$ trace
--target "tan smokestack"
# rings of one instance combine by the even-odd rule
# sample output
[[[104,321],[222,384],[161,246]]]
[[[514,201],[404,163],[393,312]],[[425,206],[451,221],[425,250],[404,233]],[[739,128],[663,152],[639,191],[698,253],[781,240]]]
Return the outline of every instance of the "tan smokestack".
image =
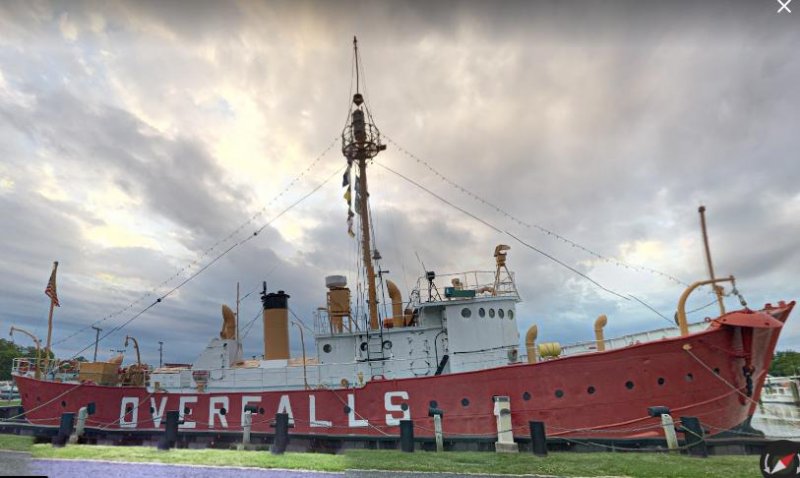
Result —
[[[401,327],[405,325],[402,305],[403,305],[401,292],[395,283],[390,280],[386,280],[386,284],[392,305],[393,327]]]
[[[289,359],[289,344],[288,301],[289,296],[283,290],[276,293],[262,293],[264,336],[264,360]]]

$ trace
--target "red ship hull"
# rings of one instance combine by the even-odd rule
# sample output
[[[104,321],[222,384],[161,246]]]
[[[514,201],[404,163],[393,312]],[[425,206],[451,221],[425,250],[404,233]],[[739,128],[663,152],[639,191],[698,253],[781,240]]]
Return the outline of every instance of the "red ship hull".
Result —
[[[684,337],[665,339],[602,352],[571,356],[533,364],[520,364],[485,370],[426,377],[372,381],[359,388],[280,391],[231,391],[227,393],[151,393],[141,387],[109,387],[85,384],[60,383],[15,376],[28,422],[35,424],[57,426],[62,412],[73,412],[93,401],[97,412],[87,420],[87,427],[114,429],[159,429],[165,411],[187,409],[181,429],[188,430],[240,431],[244,405],[255,405],[262,413],[253,418],[253,432],[272,433],[270,422],[276,412],[289,412],[295,424],[290,433],[329,436],[399,435],[398,419],[412,418],[418,436],[433,435],[432,419],[427,416],[430,405],[444,410],[443,427],[446,436],[483,437],[496,436],[497,426],[492,396],[509,396],[515,436],[528,435],[528,421],[544,421],[550,437],[654,438],[663,436],[659,418],[649,417],[647,407],[667,406],[674,417],[696,416],[712,436],[742,424],[753,414],[783,325],[795,303],[766,308],[751,319],[742,314],[728,314],[712,322],[707,330]],[[763,320],[765,314],[771,316],[771,324]]]

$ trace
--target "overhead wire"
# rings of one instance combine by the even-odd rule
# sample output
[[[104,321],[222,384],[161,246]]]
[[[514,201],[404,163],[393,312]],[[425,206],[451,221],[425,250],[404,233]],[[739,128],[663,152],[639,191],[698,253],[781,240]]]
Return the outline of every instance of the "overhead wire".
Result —
[[[512,238],[524,246],[532,250],[590,282],[602,290],[618,297],[629,302],[629,298],[601,284],[582,272],[567,264],[541,249],[526,242],[510,232],[502,229],[490,223],[482,218],[451,202],[410,178],[383,164],[379,163],[374,163],[379,166],[396,175],[415,186],[455,209],[474,219],[500,234],[504,234]]]
[[[538,224],[525,222],[502,208],[446,177],[427,162],[412,153],[404,148],[390,137],[384,135],[387,141],[396,147],[400,152],[424,167],[436,176],[464,194],[492,209],[514,222],[524,227],[537,230],[572,246],[596,258],[608,263],[627,268],[657,275],[688,288],[688,283],[672,275],[649,267],[627,263],[621,260],[603,255],[566,237]]]
[[[104,334],[99,340],[103,340],[117,331],[122,329],[168,297],[176,291],[192,280],[234,249],[248,242],[259,235],[264,229],[295,207],[314,194],[333,178],[344,170],[344,167],[338,169],[310,191],[291,204],[269,220],[251,234],[233,244],[227,249],[213,259],[207,264],[167,292],[159,297],[152,303],[120,325],[113,328]],[[72,356],[73,359],[94,345],[94,341]]]
[[[266,212],[267,209],[315,167],[319,162],[331,149],[338,139],[336,136],[319,155],[315,157],[298,175],[294,177],[280,193],[274,197],[264,206],[225,237],[217,241],[212,245],[203,251],[188,264],[147,292],[143,294],[135,300],[124,307],[115,311],[92,323],[82,327],[63,338],[57,340],[53,342],[52,346],[60,344],[85,331],[94,326],[99,325],[109,320],[130,310],[145,299],[154,295],[163,287],[196,265],[222,244],[228,241]]]

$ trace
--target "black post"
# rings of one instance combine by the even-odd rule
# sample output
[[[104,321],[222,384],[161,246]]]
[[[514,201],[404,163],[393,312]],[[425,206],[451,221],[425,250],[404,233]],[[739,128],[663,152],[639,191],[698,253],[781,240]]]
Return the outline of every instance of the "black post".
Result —
[[[72,433],[73,432],[75,413],[62,413],[58,434],[53,438],[51,442],[54,447],[63,447],[66,443]]]
[[[177,440],[178,427],[180,419],[180,415],[178,410],[166,411],[166,420],[165,433],[159,441],[158,444],[158,449],[163,450],[168,450],[174,447]]]
[[[414,452],[414,443],[413,420],[400,420],[400,443],[402,451],[410,453]]]
[[[275,436],[273,445],[271,449],[272,454],[283,454],[287,447],[289,440],[288,427],[289,429],[289,415],[286,413],[277,413],[275,416]]]
[[[698,418],[694,417],[680,417],[682,428],[684,435],[685,441],[689,454],[693,456],[708,457],[708,452],[704,436],[704,432],[702,427]]]
[[[545,426],[544,422],[530,421],[529,424],[532,443],[532,451],[534,455],[541,456],[547,456],[546,435]]]

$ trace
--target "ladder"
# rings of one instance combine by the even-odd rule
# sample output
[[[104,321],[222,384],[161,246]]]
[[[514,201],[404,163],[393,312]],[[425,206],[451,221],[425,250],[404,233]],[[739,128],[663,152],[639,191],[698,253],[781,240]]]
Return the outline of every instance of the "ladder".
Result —
[[[371,377],[379,376],[383,378],[385,370],[384,365],[385,358],[383,346],[383,336],[382,331],[377,333],[369,333],[367,341],[367,359],[370,366]]]

